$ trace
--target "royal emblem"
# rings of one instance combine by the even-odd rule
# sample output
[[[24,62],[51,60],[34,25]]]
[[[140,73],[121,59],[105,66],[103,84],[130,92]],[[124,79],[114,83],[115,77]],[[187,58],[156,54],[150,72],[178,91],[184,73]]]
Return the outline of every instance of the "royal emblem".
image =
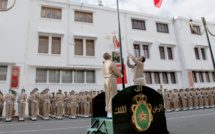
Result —
[[[132,115],[133,113],[131,120],[132,124],[136,131],[140,132],[144,132],[144,131],[148,130],[151,125],[151,123],[153,120],[152,112],[152,108],[151,104],[147,103],[147,96],[143,95],[144,94],[140,94],[133,97],[133,103],[134,103],[131,107]]]

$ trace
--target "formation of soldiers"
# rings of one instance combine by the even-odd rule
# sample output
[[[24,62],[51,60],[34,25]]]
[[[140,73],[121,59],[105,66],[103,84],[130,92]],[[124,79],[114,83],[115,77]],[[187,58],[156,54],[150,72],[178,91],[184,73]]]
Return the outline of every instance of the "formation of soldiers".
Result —
[[[37,88],[36,88],[32,90],[32,91],[29,96],[29,98],[25,92],[25,89],[22,89],[22,91],[20,95],[19,95],[17,99],[18,105],[18,112],[19,116],[18,121],[24,121],[25,119],[25,113],[26,103],[28,103],[28,111],[29,119],[33,121],[37,121],[37,119],[38,115],[41,119],[45,120],[49,120],[50,118],[54,118],[60,120],[64,118],[75,119],[77,119],[77,117],[85,118],[89,118],[92,114],[92,101],[95,96],[99,94],[104,91],[92,91],[88,92],[88,91],[76,93],[72,90],[69,94],[66,92],[62,93],[62,90],[58,90],[57,94],[56,92],[49,93],[49,89],[47,88],[40,93],[39,93]],[[6,122],[11,122],[13,117],[14,105],[15,105],[16,97],[12,90],[10,89],[8,94],[4,97],[0,90],[0,119],[2,119],[2,114],[4,107],[4,101],[6,104]]]
[[[213,108],[215,107],[215,87],[211,88],[199,88],[193,89],[195,88],[188,89],[188,88],[184,90],[184,89],[177,90],[177,89],[166,91],[168,90],[164,89],[163,97],[164,99],[166,111],[169,112],[175,111],[177,112],[183,110],[185,111],[190,110],[206,109]],[[158,90],[159,93],[161,93],[161,90]]]

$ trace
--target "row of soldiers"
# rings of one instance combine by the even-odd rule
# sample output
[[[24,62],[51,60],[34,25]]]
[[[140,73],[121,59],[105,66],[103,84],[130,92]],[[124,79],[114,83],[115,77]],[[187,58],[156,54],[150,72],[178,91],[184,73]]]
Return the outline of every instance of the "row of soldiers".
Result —
[[[171,90],[167,91],[165,88],[164,90],[163,99],[164,97],[165,107],[167,112],[175,111],[177,112],[181,110],[187,111],[188,110],[195,110],[202,109],[206,108],[206,109],[215,107],[215,87],[211,88],[199,88],[193,89],[195,88],[188,89],[188,88],[184,90],[185,89],[176,90],[178,89]],[[159,90],[157,91],[161,93],[161,91]]]
[[[73,91],[69,92],[69,94],[66,92],[62,93],[62,90],[58,90],[58,91],[55,95],[54,91],[53,93],[49,93],[49,89],[47,88],[40,93],[39,93],[37,88],[34,88],[28,98],[24,88],[18,97],[17,103],[18,101],[18,107],[19,121],[24,121],[25,115],[26,102],[27,104],[28,102],[28,112],[29,117],[32,121],[36,121],[37,120],[38,112],[39,110],[39,117],[43,119],[44,120],[49,120],[49,117],[55,118],[59,120],[63,120],[63,115],[65,115],[65,117],[69,117],[71,119],[75,119],[78,117],[89,118],[92,114],[92,101],[94,97],[100,93],[100,91],[83,92],[79,92],[79,94],[75,93],[75,91]],[[15,102],[16,100],[15,94],[13,94],[13,90],[10,89],[8,95],[7,93],[5,97],[4,98],[2,93],[0,91],[0,119],[2,119],[2,114],[4,106],[4,102],[6,102],[6,122],[10,122],[12,120]]]

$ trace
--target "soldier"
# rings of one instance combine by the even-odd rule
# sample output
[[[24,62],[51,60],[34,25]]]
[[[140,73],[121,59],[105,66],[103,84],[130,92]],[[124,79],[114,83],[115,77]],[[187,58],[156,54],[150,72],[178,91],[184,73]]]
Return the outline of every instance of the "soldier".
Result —
[[[91,90],[89,97],[89,115],[91,118],[92,114],[92,103],[94,96],[93,95],[93,91]]]
[[[5,97],[6,107],[6,122],[11,122],[13,114],[14,107],[14,103],[16,99],[15,95],[12,93],[13,91],[14,90],[10,89],[8,95],[7,93]]]
[[[170,100],[170,107],[171,111],[174,111],[174,107],[173,102],[174,104],[173,99],[173,95],[172,90],[169,90]]]
[[[211,88],[212,95],[214,102],[215,100],[214,98],[215,94],[215,88],[213,88],[215,87]],[[215,102],[212,103],[214,104],[212,108],[214,108],[215,106]]]
[[[77,93],[75,94],[77,98],[76,111],[76,117],[79,117],[79,94]]]
[[[79,111],[80,109],[80,114],[83,119],[84,117],[84,92],[81,92],[81,95],[79,99],[80,103],[80,108]]]
[[[27,118],[31,119],[31,103],[30,99],[32,95],[32,92],[30,92],[30,95],[27,100],[28,104],[28,115],[29,117]]]
[[[40,93],[39,106],[39,117],[43,119],[44,115],[43,106],[43,98],[45,90],[44,92],[44,90]]]
[[[199,108],[199,95],[197,91],[198,90],[192,89],[193,100],[194,104],[193,102],[194,105],[194,107],[197,111]]]
[[[170,107],[170,96],[168,91],[166,90],[168,89],[164,89],[164,98],[166,110],[167,112],[171,112]]]
[[[30,99],[31,103],[31,113],[32,119],[31,117],[32,121],[37,121],[38,107],[39,106],[40,94],[39,95],[38,90],[36,87],[33,91],[33,93]]]
[[[57,118],[58,120],[62,120],[63,110],[64,98],[66,97],[62,94],[62,90],[59,90],[58,95],[57,93],[56,99],[57,113]]]
[[[187,102],[187,96],[183,89],[182,89],[180,93],[181,101],[182,99],[183,110],[186,111],[188,110],[187,107],[188,100]]]
[[[84,111],[84,118],[88,118],[89,116],[89,103],[90,105],[89,100],[88,92],[86,91],[85,90],[85,95],[83,95]]]
[[[2,119],[2,115],[4,106],[4,99],[3,94],[0,90],[0,121]]]
[[[55,118],[55,92],[52,92],[51,105],[50,111],[51,115],[51,118]]]
[[[178,91],[179,90],[175,89],[174,90],[173,96],[174,108],[177,113],[179,110],[179,105],[178,107],[179,101],[179,96]]]
[[[129,52],[129,50],[127,51],[128,55],[127,62],[127,66],[132,69],[134,69],[134,78],[133,82],[134,80],[134,85],[145,85],[143,71],[144,73],[144,67],[145,57],[141,56],[137,59]],[[131,58],[135,64],[135,65],[130,64],[129,59],[130,56]],[[120,77],[119,75],[118,77]]]
[[[188,90],[187,94],[188,100],[188,104],[189,110],[193,110],[193,96],[191,90],[188,89],[187,92]],[[188,94],[189,92],[189,96]]]
[[[44,94],[42,97],[43,105],[43,116],[44,114],[43,119],[45,120],[49,120],[50,107],[50,103],[52,96],[53,95],[49,94],[49,89],[45,89]]]
[[[70,110],[71,110],[71,114],[70,119],[77,119],[76,116],[76,112],[77,100],[77,96],[75,94],[75,90],[74,92],[72,89],[71,94],[69,97],[69,102],[71,107]]]
[[[18,105],[19,109],[19,121],[24,121],[25,115],[26,102],[27,98],[27,94],[25,93],[25,89],[22,89],[22,91],[20,95],[19,94],[17,102],[19,103],[19,107]]]
[[[181,92],[183,92],[183,89],[180,89],[178,93],[179,99],[179,104],[178,104],[180,112],[183,108],[183,106],[182,99]]]
[[[204,100],[203,91],[200,87],[198,90],[199,100],[199,105],[200,109],[203,109],[204,107],[203,108],[204,104]]]
[[[68,94],[65,90],[64,94],[65,98],[64,99],[64,109],[65,117],[68,117],[68,111],[69,111],[67,106],[67,102]]]
[[[204,104],[204,108],[208,108],[207,109],[209,108],[209,105],[208,102],[209,104],[208,99],[208,91],[207,93],[206,88],[203,88],[203,92]]]
[[[57,110],[57,105],[56,96],[54,101],[55,107],[55,111],[54,109],[55,113],[55,119],[58,119]],[[57,97],[58,93],[58,91],[56,94]]]
[[[209,96],[209,103],[211,108],[214,108],[214,96],[212,88],[209,88],[208,94]]]
[[[112,118],[112,99],[117,93],[117,77],[122,77],[122,76],[115,63],[111,61],[111,55],[107,53],[105,53],[103,57],[105,60],[104,64],[103,65],[103,73],[105,80],[104,84],[106,104],[105,110],[107,111],[107,118]],[[143,81],[143,79],[142,80],[138,80],[135,82],[135,86],[137,84],[143,84],[139,81]],[[138,67],[139,65],[139,60],[138,62]],[[132,56],[131,53],[130,56]],[[134,59],[133,56],[132,59]],[[143,74],[143,72],[140,73]],[[137,61],[136,59],[135,61]],[[135,78],[136,80],[136,77]]]
[[[99,92],[98,90],[96,96],[100,94],[100,90]]]

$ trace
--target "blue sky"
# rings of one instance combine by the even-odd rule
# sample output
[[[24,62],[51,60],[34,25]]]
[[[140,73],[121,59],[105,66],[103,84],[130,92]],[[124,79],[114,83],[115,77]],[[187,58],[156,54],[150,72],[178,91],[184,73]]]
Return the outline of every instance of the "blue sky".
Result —
[[[215,21],[215,14],[213,11],[215,3],[215,0],[163,0],[163,3],[161,8],[159,9],[154,7],[154,5],[153,0],[119,0],[120,4],[120,8],[122,9],[139,12],[156,15],[163,16],[171,18],[175,16],[180,16],[187,17],[195,19],[200,19],[200,17],[204,17],[208,20],[211,21]],[[116,8],[116,0],[103,0],[103,5],[109,7]],[[95,4],[95,6],[98,2],[98,0],[72,0],[70,1],[75,1],[82,2],[90,4]]]

